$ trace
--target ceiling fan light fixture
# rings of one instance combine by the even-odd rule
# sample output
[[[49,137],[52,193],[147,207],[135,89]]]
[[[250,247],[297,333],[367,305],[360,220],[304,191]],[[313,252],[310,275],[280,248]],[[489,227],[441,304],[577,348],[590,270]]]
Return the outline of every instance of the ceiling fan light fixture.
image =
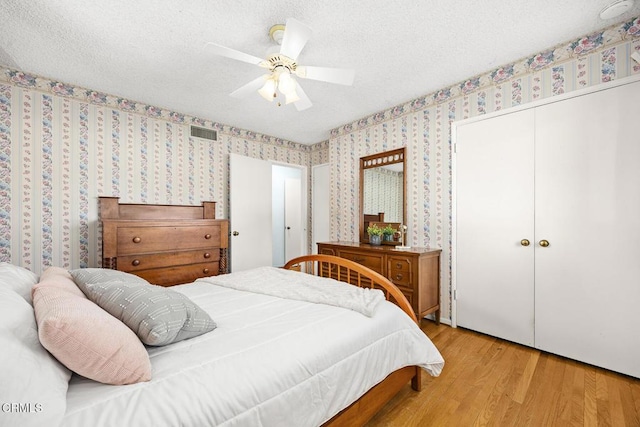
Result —
[[[271,77],[269,77],[265,82],[261,89],[258,90],[258,93],[266,100],[270,102],[272,102],[274,98],[274,96],[276,89],[276,84],[275,80]]]
[[[286,93],[285,94],[285,104],[288,104],[296,102],[300,100],[300,98],[294,89],[293,91]]]
[[[258,77],[231,93],[232,97],[239,98],[248,96],[256,91],[270,103],[280,94],[286,98],[286,104],[293,103],[298,111],[302,111],[311,107],[312,103],[303,88],[292,74],[300,78],[351,86],[353,83],[355,71],[350,69],[308,66],[298,68],[297,58],[311,36],[311,28],[294,18],[288,18],[285,25],[281,24],[273,25],[269,31],[269,37],[279,45],[279,49],[270,49],[265,60],[261,58],[210,42],[206,44],[207,49],[213,54],[256,65],[267,70],[268,74]],[[283,103],[278,98],[275,103],[279,106]]]
[[[289,71],[285,70],[280,73],[278,77],[278,87],[281,92],[285,94],[295,91],[296,84]]]

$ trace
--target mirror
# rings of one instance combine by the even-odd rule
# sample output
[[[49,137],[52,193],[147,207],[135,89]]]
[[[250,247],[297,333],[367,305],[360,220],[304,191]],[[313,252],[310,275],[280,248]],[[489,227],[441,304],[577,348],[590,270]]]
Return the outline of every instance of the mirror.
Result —
[[[396,231],[400,224],[406,224],[406,213],[405,204],[406,200],[405,147],[367,156],[360,158],[360,242],[369,243],[369,236],[366,228],[373,223],[378,223],[382,227],[389,225]],[[382,241],[384,244],[401,245],[397,235]]]

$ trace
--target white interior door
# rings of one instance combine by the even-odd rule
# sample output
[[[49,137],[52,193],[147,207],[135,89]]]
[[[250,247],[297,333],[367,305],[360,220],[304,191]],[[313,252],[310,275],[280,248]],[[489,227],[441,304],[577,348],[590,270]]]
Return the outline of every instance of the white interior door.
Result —
[[[473,122],[456,127],[456,140],[454,188],[455,259],[456,319],[457,325],[530,346],[534,344],[534,267],[533,246],[523,246],[520,241],[526,239],[533,243],[534,183],[534,165],[533,110],[524,110],[485,120]]]
[[[271,207],[272,189],[271,179],[272,173],[272,167],[270,162],[230,153],[230,218],[231,236],[230,240],[231,254],[231,271],[235,272],[262,266],[270,266],[272,262],[272,211]]]
[[[300,179],[285,179],[285,262],[303,254],[303,240],[302,242],[304,228],[303,227],[301,191],[301,183]]]
[[[537,348],[635,376],[640,377],[640,243],[640,142],[638,122],[638,101],[640,97],[640,81],[536,108],[536,264],[535,270],[536,284],[536,329],[535,340]],[[542,247],[537,244],[542,239],[548,240],[550,246]]]
[[[313,238],[312,253],[317,253],[317,242],[326,242],[330,240],[330,171],[329,164],[315,166],[313,169],[312,200],[313,211],[312,216],[312,234]]]

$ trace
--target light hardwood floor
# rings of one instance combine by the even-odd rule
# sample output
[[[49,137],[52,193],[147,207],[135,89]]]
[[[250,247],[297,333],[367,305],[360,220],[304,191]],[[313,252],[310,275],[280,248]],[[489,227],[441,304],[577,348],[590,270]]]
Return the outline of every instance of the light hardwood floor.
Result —
[[[640,380],[574,361],[499,339],[459,328],[455,329],[445,325],[436,326],[432,321],[422,321],[422,328],[437,346],[445,360],[444,370],[437,379],[422,372],[423,387],[419,394],[407,386],[368,423],[366,427],[389,426],[536,426],[640,426]]]

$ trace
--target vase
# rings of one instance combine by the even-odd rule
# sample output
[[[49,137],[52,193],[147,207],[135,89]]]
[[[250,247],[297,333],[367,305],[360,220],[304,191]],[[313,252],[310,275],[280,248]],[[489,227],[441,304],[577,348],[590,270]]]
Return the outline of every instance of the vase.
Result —
[[[373,245],[377,246],[381,245],[382,240],[382,236],[378,235],[370,235],[369,237],[369,241],[371,245]]]

